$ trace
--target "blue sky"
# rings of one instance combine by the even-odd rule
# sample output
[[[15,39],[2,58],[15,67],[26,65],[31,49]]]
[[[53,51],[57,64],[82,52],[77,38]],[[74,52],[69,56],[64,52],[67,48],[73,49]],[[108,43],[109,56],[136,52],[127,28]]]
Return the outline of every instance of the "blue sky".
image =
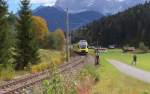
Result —
[[[31,0],[31,8],[34,9],[39,6],[42,5],[50,5],[50,6],[55,4],[56,0]],[[19,10],[19,6],[20,0],[6,0],[8,1],[9,11],[17,12],[15,11]]]
[[[60,7],[61,5],[63,9],[64,8],[67,6],[64,4],[68,4],[70,7],[69,6],[70,10],[76,11],[75,10],[79,11],[80,10],[84,7],[89,7],[85,4],[84,6],[84,2],[86,2],[90,3],[92,1],[92,2],[96,2],[100,1],[99,5],[101,6],[102,6],[99,10],[103,9],[104,8],[105,10],[110,7],[112,7],[110,6],[116,7],[112,5],[113,2],[117,2],[129,3],[129,5],[133,5],[131,4],[140,2],[149,1],[150,1],[150,0],[63,0],[58,0],[59,3],[60,1]],[[50,6],[54,5],[57,0],[30,0],[31,2],[31,8],[34,9],[39,6],[42,5],[46,5]],[[18,9],[19,11],[19,6],[20,0],[7,0],[8,2],[9,7],[9,11],[12,11],[16,13],[17,11]],[[101,5],[101,1],[102,3],[103,4],[103,1],[108,2],[110,1],[110,5],[109,6],[105,6],[109,4],[104,5],[102,5]],[[82,5],[81,2],[81,1],[82,1]],[[80,5],[79,3],[80,1]],[[119,4],[121,3],[117,3]]]

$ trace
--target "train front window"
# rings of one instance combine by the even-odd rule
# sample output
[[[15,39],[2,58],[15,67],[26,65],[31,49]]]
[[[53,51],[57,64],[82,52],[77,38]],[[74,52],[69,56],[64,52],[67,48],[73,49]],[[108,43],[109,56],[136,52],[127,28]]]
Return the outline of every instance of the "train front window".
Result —
[[[86,45],[80,45],[81,50],[82,49],[85,49],[86,47]]]

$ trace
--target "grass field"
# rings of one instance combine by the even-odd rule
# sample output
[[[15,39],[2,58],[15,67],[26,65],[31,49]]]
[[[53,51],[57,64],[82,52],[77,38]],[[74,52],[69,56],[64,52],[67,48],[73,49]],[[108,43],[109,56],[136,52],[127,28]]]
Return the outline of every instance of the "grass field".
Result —
[[[47,50],[41,49],[40,48],[39,53],[41,59],[41,63],[45,62],[46,63],[51,63],[49,62],[58,63],[63,63],[65,57],[64,53],[59,51],[53,50]]]
[[[94,86],[92,90],[92,94],[150,94],[150,84],[147,84],[143,82],[127,76],[123,74],[120,72],[110,64],[107,61],[108,58],[117,59],[118,61],[120,57],[122,57],[123,59],[123,56],[119,56],[121,55],[120,50],[112,50],[114,51],[110,51],[106,53],[102,54],[101,55],[102,58],[100,59],[102,60],[101,63],[102,63],[101,67],[97,68],[98,72],[100,75],[100,81]],[[126,61],[126,58],[130,59],[130,53],[128,57],[124,57],[124,61],[125,59]]]
[[[121,61],[124,63],[131,64],[133,55],[132,53],[122,53],[122,51],[118,49],[114,50],[108,50],[108,52],[103,54],[102,56],[107,57],[109,59],[113,59]],[[137,54],[137,63],[136,67],[147,71],[150,71],[150,53],[146,53],[144,54]]]

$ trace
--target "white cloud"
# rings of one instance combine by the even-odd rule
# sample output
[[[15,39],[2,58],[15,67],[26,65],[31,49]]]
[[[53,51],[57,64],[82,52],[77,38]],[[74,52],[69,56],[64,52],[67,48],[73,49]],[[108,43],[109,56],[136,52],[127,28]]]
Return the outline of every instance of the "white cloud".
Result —
[[[54,5],[56,1],[57,0],[31,0],[31,3],[34,4],[39,4],[50,5]]]
[[[113,2],[111,1],[118,2],[122,2],[126,0],[105,0],[108,1]]]
[[[124,0],[117,0],[120,2],[126,1]]]

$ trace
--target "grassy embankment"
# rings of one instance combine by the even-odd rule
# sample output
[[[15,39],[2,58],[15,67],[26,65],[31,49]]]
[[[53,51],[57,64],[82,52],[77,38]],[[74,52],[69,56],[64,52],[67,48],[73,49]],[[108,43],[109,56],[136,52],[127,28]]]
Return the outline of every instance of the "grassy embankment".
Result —
[[[63,63],[64,61],[64,54],[60,51],[52,50],[48,50],[40,49],[39,51],[40,59],[40,63],[36,65],[31,66],[31,70],[29,70],[33,73],[39,72],[44,70],[47,69],[51,68],[53,65],[59,65]]]
[[[51,67],[53,63],[54,64],[58,65],[62,63],[63,63],[64,59],[64,54],[62,52],[54,50],[48,50],[40,49],[39,51],[40,63],[36,65],[30,66],[31,68],[31,70],[29,71],[33,73],[39,72]],[[29,72],[28,70],[26,71],[27,70],[23,71],[18,71],[17,70],[16,75],[20,75],[21,73],[25,73],[24,74]]]
[[[16,72],[12,74],[12,72],[7,72],[7,75],[1,75],[0,76],[0,80],[9,80],[14,78],[15,77],[20,77],[22,75],[29,74],[30,72],[33,73],[39,72],[48,68],[50,68],[50,67],[52,64],[53,63],[58,65],[59,64],[63,63],[64,59],[64,54],[62,52],[54,50],[48,50],[40,49],[39,52],[39,56],[41,59],[40,58],[40,63],[36,65],[28,66],[32,69],[29,70],[29,68],[25,68],[25,70],[19,71],[14,71]],[[4,74],[6,72],[2,73]],[[1,71],[0,73],[1,74]]]
[[[101,54],[101,63],[102,63],[101,67],[97,68],[97,70],[100,76],[100,80],[92,89],[92,94],[150,94],[150,84],[147,84],[143,82],[127,76],[118,71],[117,69],[107,62],[107,59],[111,58],[115,59],[116,56],[116,59],[122,56],[118,55],[117,57],[116,53],[118,53],[119,55],[119,53],[115,51],[116,52],[107,51],[109,52]],[[126,59],[128,58],[124,57],[126,61]],[[92,53],[94,52],[92,51],[91,51]]]

